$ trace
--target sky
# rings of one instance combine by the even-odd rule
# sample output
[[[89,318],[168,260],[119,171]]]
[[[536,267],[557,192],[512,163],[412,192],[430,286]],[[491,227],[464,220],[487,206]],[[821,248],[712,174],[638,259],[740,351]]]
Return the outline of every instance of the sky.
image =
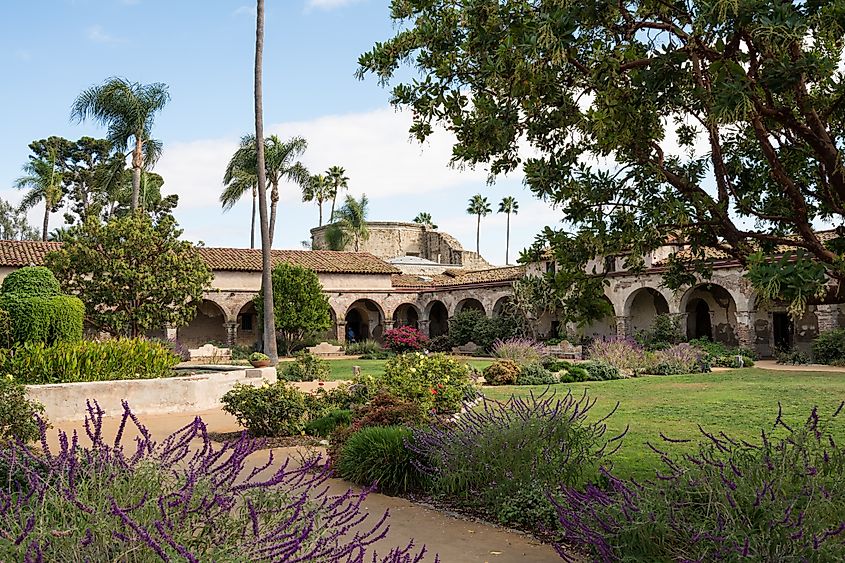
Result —
[[[28,156],[29,142],[56,134],[73,140],[85,135],[103,137],[106,130],[93,123],[70,122],[70,106],[80,91],[113,75],[144,83],[167,83],[173,99],[156,119],[153,135],[164,143],[163,155],[153,170],[165,179],[164,193],[177,193],[181,200],[175,213],[187,239],[210,246],[249,247],[250,197],[223,214],[218,201],[224,168],[242,135],[253,131],[254,3],[243,0],[4,0],[0,32],[0,65],[5,84],[0,89],[0,197],[16,203],[22,194],[12,186]],[[264,90],[265,130],[285,138],[301,134],[309,143],[302,161],[315,174],[337,164],[346,168],[351,195],[366,193],[370,201],[369,220],[411,220],[421,211],[429,212],[440,229],[457,237],[466,249],[475,250],[475,217],[465,214],[468,199],[477,192],[488,198],[495,213],[481,220],[481,253],[493,264],[504,264],[505,216],[495,212],[503,196],[515,196],[519,203],[519,213],[511,219],[511,262],[545,225],[557,225],[560,215],[530,194],[519,172],[488,185],[486,170],[459,170],[449,167],[453,138],[443,130],[423,145],[409,137],[410,116],[388,105],[389,92],[371,77],[362,81],[355,78],[358,56],[396,31],[389,17],[388,0],[267,0]],[[316,205],[302,203],[300,187],[283,185],[274,246],[299,249],[319,220]],[[51,228],[62,223],[62,212],[52,215]],[[40,226],[40,209],[30,214],[32,224]]]

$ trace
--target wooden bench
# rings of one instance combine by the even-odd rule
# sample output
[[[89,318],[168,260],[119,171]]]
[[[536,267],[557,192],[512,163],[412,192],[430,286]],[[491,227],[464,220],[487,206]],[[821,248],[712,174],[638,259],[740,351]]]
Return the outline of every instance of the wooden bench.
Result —
[[[462,355],[471,356],[477,353],[482,348],[475,343],[471,341],[461,346],[457,346],[452,348],[452,353],[456,355]]]
[[[559,343],[561,344],[546,346],[543,351],[548,355],[553,356],[558,358],[579,360],[582,359],[583,350],[581,345],[575,346],[566,341]]]

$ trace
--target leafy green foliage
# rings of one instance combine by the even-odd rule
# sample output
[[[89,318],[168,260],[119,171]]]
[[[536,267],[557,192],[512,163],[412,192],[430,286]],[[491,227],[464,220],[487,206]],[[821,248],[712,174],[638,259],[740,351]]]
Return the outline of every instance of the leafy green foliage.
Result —
[[[360,243],[369,239],[369,232],[366,220],[368,212],[368,199],[364,193],[359,201],[347,194],[344,204],[335,212],[331,223],[326,230],[325,234],[327,243],[330,250],[340,251],[345,250],[349,247],[357,253],[360,249]]]
[[[457,313],[449,319],[449,337],[453,346],[460,346],[473,342],[485,350],[489,350],[497,340],[507,340],[517,335],[519,328],[517,320],[513,317],[508,315],[503,315],[494,318],[490,318],[480,311],[470,310]]]
[[[558,383],[559,379],[558,376],[547,369],[541,363],[533,363],[524,365],[520,367],[518,376],[516,380],[516,385],[549,385]]]
[[[18,269],[11,272],[5,277],[0,288],[0,293],[6,294],[11,293],[15,293],[26,296],[37,297],[47,297],[61,294],[61,289],[58,281],[54,275],[48,268],[40,266],[31,266]]]
[[[282,353],[289,354],[299,344],[312,335],[329,329],[331,325],[330,307],[318,277],[314,271],[297,265],[282,263],[274,267],[272,272],[273,302],[277,334],[282,345]],[[259,293],[253,300],[259,316],[263,315],[263,296]]]
[[[498,360],[486,368],[482,372],[486,383],[489,385],[513,385],[517,383],[517,379],[520,373],[520,366],[514,360]]]
[[[647,329],[639,331],[635,336],[635,340],[647,350],[657,350],[667,348],[672,345],[677,344],[686,340],[681,327],[681,319],[679,315],[659,314],[654,317],[652,326]]]
[[[415,456],[405,445],[406,441],[414,439],[411,430],[402,426],[366,427],[356,432],[346,441],[334,466],[338,474],[345,479],[362,486],[376,485],[379,490],[386,494],[398,494],[420,489],[424,481],[424,477],[415,465]]]
[[[331,373],[329,362],[309,353],[298,354],[294,362],[286,362],[277,366],[282,373],[283,377],[288,381],[312,381],[317,380],[322,381],[328,379]]]
[[[43,417],[44,408],[41,404],[28,398],[25,387],[10,375],[0,375],[0,447],[16,438],[26,442],[33,441],[39,437],[39,425],[36,419],[36,415]]]
[[[210,285],[212,274],[192,243],[178,239],[181,234],[172,216],[165,216],[155,221],[142,213],[114,219],[104,224],[91,217],[82,225],[72,228],[60,250],[47,255],[46,264],[55,274],[64,290],[81,297],[85,305],[85,319],[94,329],[114,335],[136,337],[168,325],[178,327],[187,324],[195,316],[197,304],[203,300],[203,291]]]
[[[593,381],[604,381],[618,379],[622,378],[620,370],[616,367],[604,362],[591,360],[591,361],[582,362],[578,366],[586,371],[588,375],[588,380]]]
[[[36,229],[31,226],[28,221],[27,212],[11,205],[8,201],[0,198],[0,240],[35,240],[39,238],[39,234]]]
[[[331,411],[324,416],[312,420],[307,423],[304,428],[306,434],[323,438],[327,438],[339,427],[344,427],[350,425],[352,418],[352,410],[339,409]]]
[[[172,369],[180,360],[167,346],[158,341],[143,339],[114,339],[116,340],[65,342],[47,345],[41,342],[29,342],[9,350],[0,350],[0,375],[11,375],[24,384],[40,384],[161,378],[173,375]]]
[[[347,343],[345,347],[345,355],[361,355],[378,354],[385,351],[377,341],[373,340],[362,340],[362,341],[351,343]]]
[[[272,384],[265,384],[259,387],[241,384],[237,384],[222,397],[223,410],[235,416],[239,424],[247,428],[253,436],[285,436],[301,434],[311,418],[305,393],[283,381]]]
[[[471,391],[470,371],[467,365],[449,356],[438,354],[425,355],[420,353],[409,353],[397,356],[387,361],[383,374],[372,376],[367,385],[375,391],[385,391],[417,405],[426,412],[434,410],[439,413],[452,413],[458,411],[465,397]]]
[[[845,362],[845,329],[835,329],[820,333],[813,343],[813,355],[815,362],[825,364],[831,364]]]
[[[788,365],[804,365],[810,363],[810,357],[804,352],[795,348],[784,349],[776,350],[775,355],[776,363]]]
[[[772,259],[760,251],[749,257],[747,270],[745,277],[751,282],[758,294],[760,303],[770,303],[774,301],[787,301],[790,314],[800,318],[811,300],[824,297],[827,292],[827,268],[803,250],[787,252],[779,259]]]

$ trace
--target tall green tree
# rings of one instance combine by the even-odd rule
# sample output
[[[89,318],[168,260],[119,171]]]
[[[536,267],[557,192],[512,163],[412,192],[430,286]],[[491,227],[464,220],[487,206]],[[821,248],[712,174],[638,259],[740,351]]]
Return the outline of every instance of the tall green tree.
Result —
[[[336,165],[329,168],[326,173],[329,179],[331,187],[331,191],[332,203],[329,218],[329,222],[333,221],[337,197],[341,190],[348,189],[348,183],[349,179],[345,174],[345,168]]]
[[[204,291],[210,286],[212,274],[192,243],[180,240],[181,232],[170,214],[156,220],[146,214],[134,213],[105,223],[94,217],[89,217],[84,224],[75,226],[64,233],[61,249],[46,256],[45,263],[54,273],[66,292],[80,297],[85,305],[85,320],[93,329],[117,336],[136,337],[168,326],[177,327],[185,325],[195,316],[197,304],[202,301]]]
[[[492,210],[490,205],[486,197],[482,197],[480,194],[476,194],[470,199],[466,210],[468,214],[477,216],[476,252],[480,254],[480,224],[481,218],[490,214]]]
[[[289,354],[307,338],[328,330],[331,325],[330,306],[316,272],[303,267],[286,263],[276,265],[272,272],[272,284],[274,296],[274,311],[276,330],[282,345],[283,354]],[[259,294],[255,297],[254,302],[257,312],[263,316],[263,296]]]
[[[370,72],[387,84],[407,61],[413,63],[421,77],[394,85],[392,103],[412,109],[414,136],[425,140],[439,123],[455,134],[454,159],[460,164],[486,164],[493,175],[522,168],[532,193],[559,208],[568,230],[545,230],[538,246],[550,243],[560,268],[559,282],[575,291],[603,290],[583,268],[592,258],[625,252],[629,269],[644,269],[643,257],[673,236],[689,244],[689,259],[672,258],[665,282],[675,288],[708,278],[707,252],[715,248],[747,267],[753,287],[767,297],[785,299],[800,307],[806,301],[842,301],[845,284],[845,89],[842,7],[839,2],[739,2],[692,0],[677,2],[537,2],[506,0],[455,3],[423,0],[394,0],[391,6],[398,33],[360,57],[359,76]],[[792,268],[774,268],[766,255],[786,248]],[[823,235],[812,227],[825,222],[836,230]]]
[[[44,210],[42,229],[42,240],[46,241],[48,237],[50,215],[58,210],[61,205],[64,193],[62,187],[62,170],[58,161],[58,155],[56,150],[52,150],[45,158],[31,157],[23,168],[25,175],[15,181],[15,188],[27,190],[20,204],[20,209],[25,211],[43,202]]]
[[[250,248],[255,248],[255,230],[257,203],[257,190],[256,157],[254,139],[251,135],[242,137],[240,145],[231,158],[225,170],[223,180],[224,190],[221,194],[220,199],[224,212],[230,210],[246,193],[251,193],[252,199],[250,238]]]
[[[413,220],[414,223],[420,224],[425,226],[431,229],[438,229],[437,225],[433,223],[433,220],[431,214],[427,212],[420,212]]]
[[[265,154],[263,114],[263,58],[265,15],[265,0],[257,0],[256,19],[256,32],[254,74],[254,101],[256,164],[256,186],[258,193],[259,212],[262,246],[262,303],[264,311],[274,311],[271,272],[272,267],[271,256],[272,240],[266,195],[267,177]],[[277,364],[278,358],[274,315],[263,315],[263,349],[273,365]]]
[[[518,214],[518,209],[519,205],[516,199],[511,196],[505,196],[499,204],[498,213],[507,213],[506,234],[506,246],[505,265],[509,264],[509,249],[510,227],[510,222],[511,214]]]
[[[155,117],[171,99],[166,85],[162,83],[143,84],[130,81],[124,78],[112,77],[101,84],[93,86],[85,90],[76,98],[71,111],[72,118],[80,122],[90,118],[107,127],[108,139],[116,150],[124,152],[131,150],[133,175],[131,209],[135,212],[139,207],[141,184],[141,171],[151,169],[160,155],[162,147],[161,142],[152,138],[152,129]]]
[[[29,224],[25,211],[0,198],[0,240],[33,240],[37,239],[39,235],[37,230]]]
[[[336,212],[334,222],[330,224],[326,231],[327,242],[331,250],[344,250],[351,244],[355,252],[360,252],[360,242],[369,239],[369,232],[366,220],[368,212],[368,200],[365,194],[358,200],[348,194],[344,203]]]
[[[333,188],[329,178],[325,175],[321,174],[317,174],[312,176],[310,180],[302,189],[302,196],[303,202],[309,202],[313,201],[317,204],[319,212],[319,226],[323,225],[323,205],[331,196]]]

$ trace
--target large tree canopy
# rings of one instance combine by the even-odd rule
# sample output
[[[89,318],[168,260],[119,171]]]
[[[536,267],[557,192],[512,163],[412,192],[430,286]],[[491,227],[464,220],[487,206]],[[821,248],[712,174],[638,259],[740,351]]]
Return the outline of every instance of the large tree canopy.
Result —
[[[691,282],[693,272],[706,275],[705,248],[720,250],[749,268],[752,282],[763,295],[802,304],[811,299],[842,299],[845,279],[845,169],[842,162],[845,91],[842,72],[845,1],[786,2],[755,0],[638,0],[618,3],[589,0],[393,0],[391,17],[399,23],[397,35],[360,57],[359,75],[371,73],[388,83],[403,63],[415,65],[421,77],[393,86],[392,103],[413,109],[412,133],[422,140],[440,123],[455,133],[454,160],[465,165],[487,164],[493,176],[522,167],[530,190],[560,209],[569,232],[548,230],[544,235],[562,266],[559,275],[575,287],[599,289],[582,265],[597,255],[626,252],[630,268],[643,268],[641,256],[673,237],[691,244],[690,260],[672,262],[666,282],[675,287]],[[796,249],[788,275],[762,257],[785,245]],[[814,226],[836,226],[835,234],[820,235]]]

